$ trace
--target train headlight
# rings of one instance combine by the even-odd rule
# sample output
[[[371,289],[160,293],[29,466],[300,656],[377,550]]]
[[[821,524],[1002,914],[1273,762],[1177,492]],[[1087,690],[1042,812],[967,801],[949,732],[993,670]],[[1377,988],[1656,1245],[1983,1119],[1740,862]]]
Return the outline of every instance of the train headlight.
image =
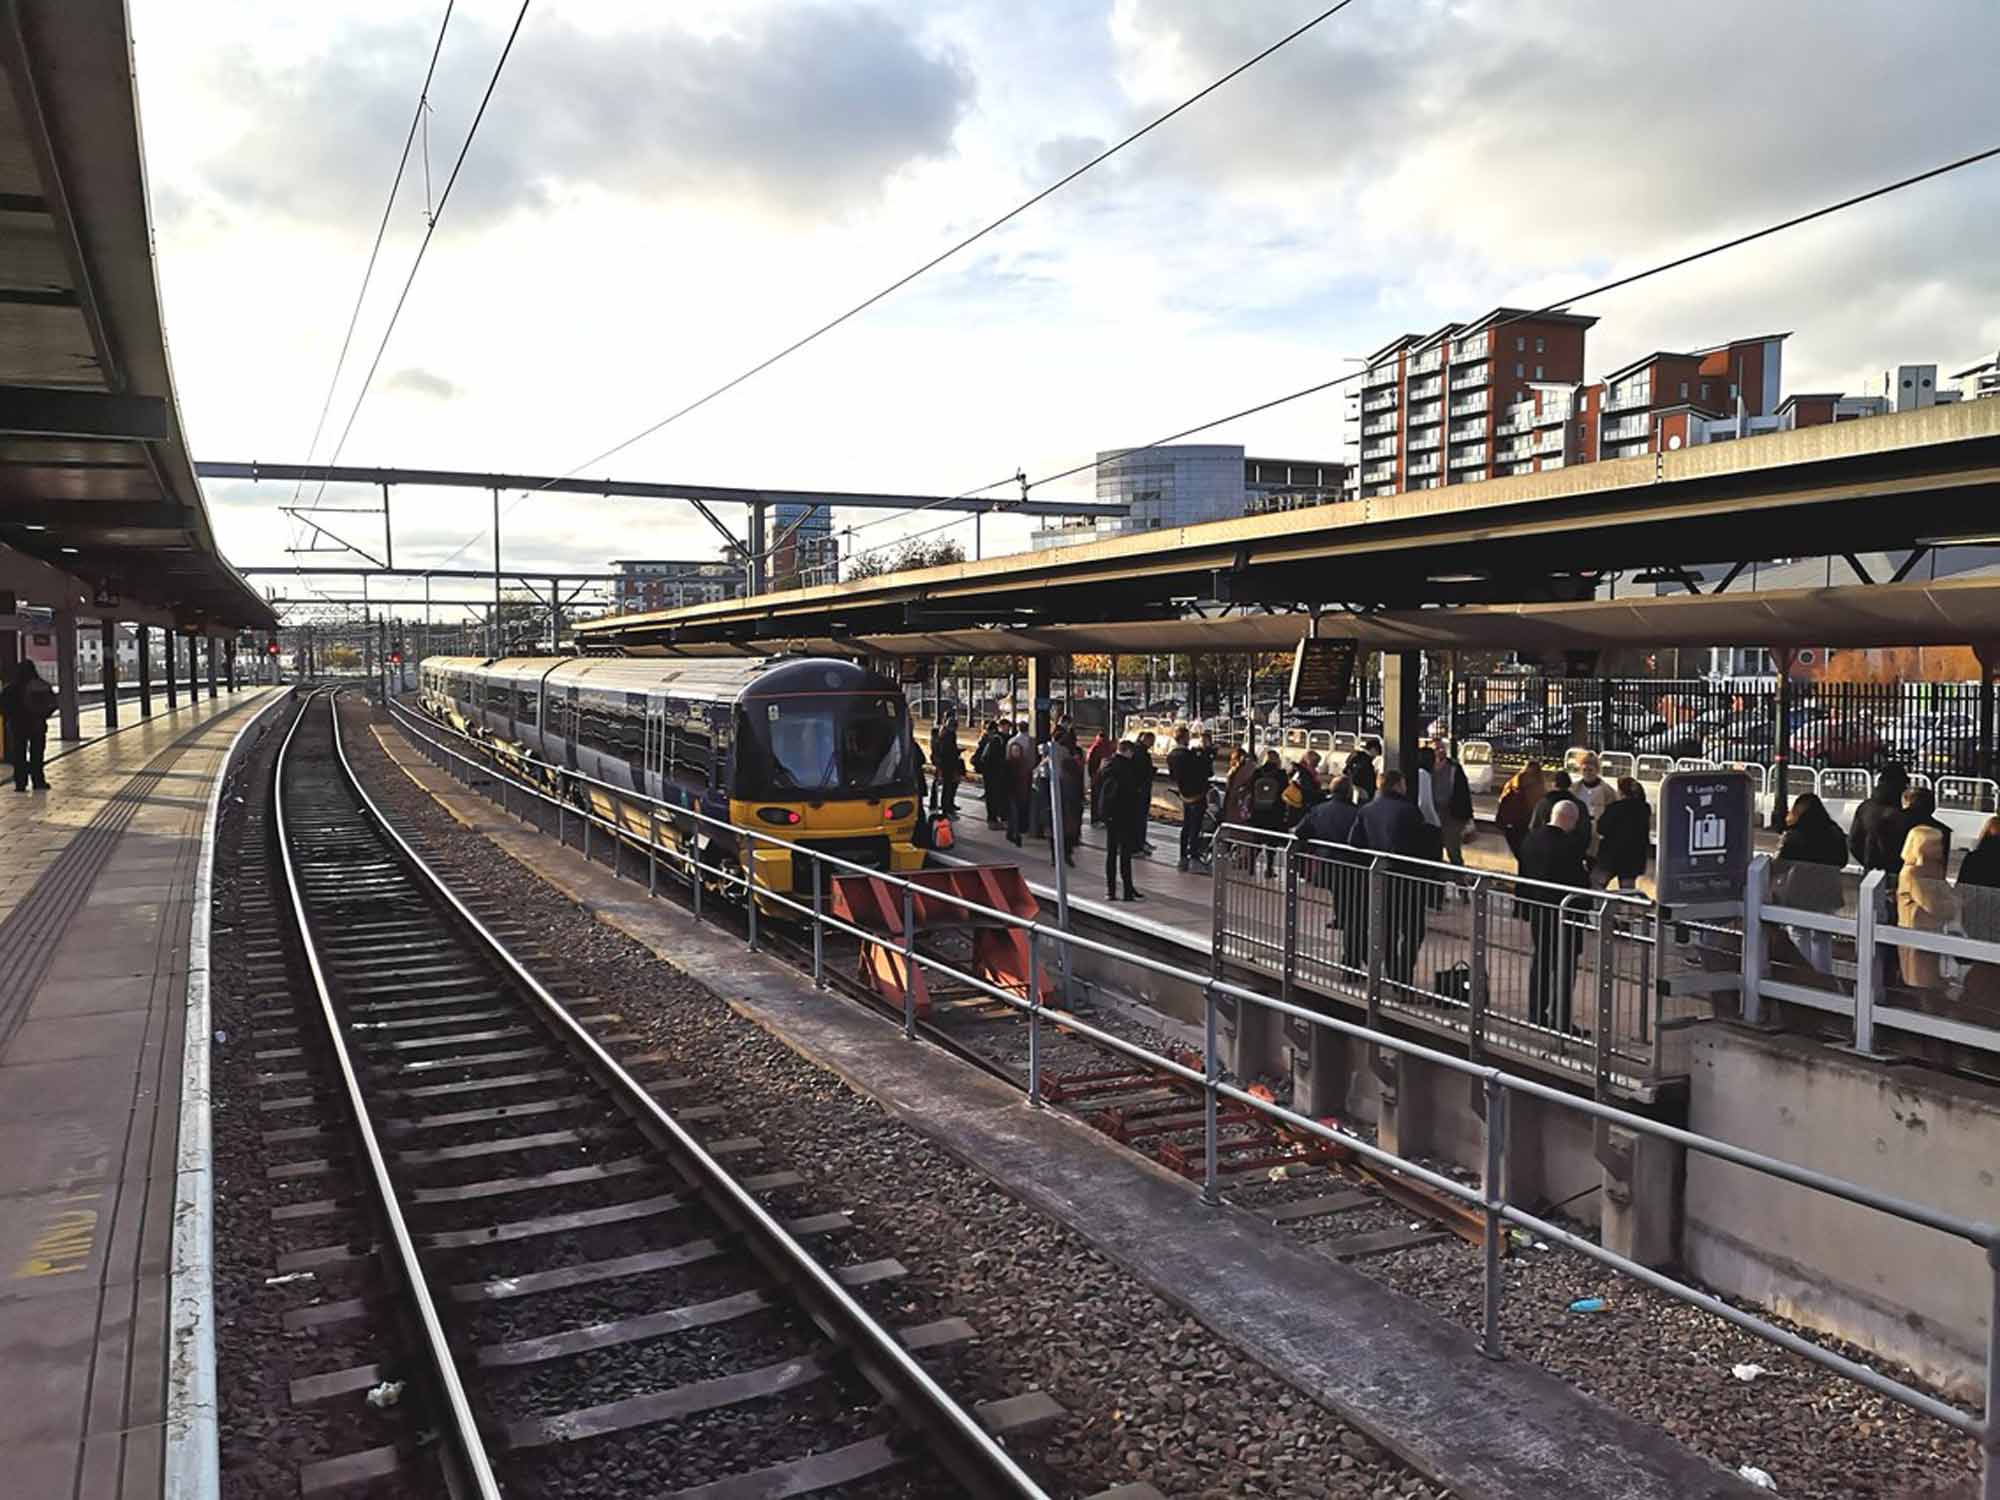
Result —
[[[784,826],[797,825],[801,820],[801,814],[794,809],[778,807],[761,807],[756,812],[759,819],[773,825]]]
[[[891,804],[886,810],[884,818],[890,822],[914,815],[916,809],[915,802],[904,800]]]

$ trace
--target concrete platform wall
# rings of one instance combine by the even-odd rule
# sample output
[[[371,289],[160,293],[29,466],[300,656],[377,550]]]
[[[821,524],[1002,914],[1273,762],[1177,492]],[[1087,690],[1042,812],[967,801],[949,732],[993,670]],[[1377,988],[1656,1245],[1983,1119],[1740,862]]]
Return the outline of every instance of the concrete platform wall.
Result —
[[[1706,1283],[1914,1368],[1922,1377],[1974,1398],[1982,1388],[1992,1283],[1983,1252],[1970,1244],[1692,1153],[1686,1164],[1684,1255],[1691,1270]],[[2000,1088],[1842,1054],[1812,1042],[1715,1023],[1695,1033],[1689,1124],[1696,1131],[1974,1219],[2000,1220]]]

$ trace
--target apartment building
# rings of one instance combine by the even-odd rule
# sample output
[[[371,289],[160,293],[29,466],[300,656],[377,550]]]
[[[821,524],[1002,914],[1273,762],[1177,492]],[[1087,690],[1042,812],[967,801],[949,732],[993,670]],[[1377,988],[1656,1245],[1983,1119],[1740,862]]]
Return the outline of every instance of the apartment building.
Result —
[[[620,571],[613,588],[618,609],[624,613],[647,612],[723,600],[739,596],[744,592],[744,574],[740,565],[694,559],[653,559],[645,560],[615,560],[613,566]]]
[[[1717,424],[1729,424],[1728,437],[1774,429],[1782,375],[1782,351],[1788,332],[1732,341],[1684,352],[1656,351],[1609,374],[1585,405],[1594,417],[1595,458],[1616,459],[1675,449],[1716,439]]]
[[[1359,493],[1363,497],[1486,480],[1503,461],[1507,472],[1532,472],[1539,462],[1532,425],[1525,458],[1514,429],[1522,406],[1541,407],[1540,386],[1572,386],[1583,380],[1585,333],[1598,320],[1589,316],[1501,307],[1470,323],[1451,323],[1428,335],[1404,335],[1370,355],[1357,398],[1361,437]],[[1504,436],[1508,460],[1498,459]]]

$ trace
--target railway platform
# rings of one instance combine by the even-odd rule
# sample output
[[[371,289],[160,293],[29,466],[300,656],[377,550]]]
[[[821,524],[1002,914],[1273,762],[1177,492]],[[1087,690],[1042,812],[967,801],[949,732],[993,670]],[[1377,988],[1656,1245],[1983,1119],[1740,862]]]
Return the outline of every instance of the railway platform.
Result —
[[[168,1391],[178,1362],[169,1327],[193,1312],[176,1305],[177,1236],[190,1226],[191,1168],[204,1172],[203,1138],[191,1139],[183,1105],[201,1097],[182,1062],[190,1003],[199,987],[206,867],[202,855],[217,788],[239,734],[286,690],[246,686],[141,719],[127,703],[124,727],[105,736],[100,723],[49,765],[51,789],[0,799],[6,866],[0,877],[0,1362],[10,1373],[8,1400],[0,1408],[0,1468],[8,1494],[146,1498],[167,1490],[172,1423],[199,1419]]]

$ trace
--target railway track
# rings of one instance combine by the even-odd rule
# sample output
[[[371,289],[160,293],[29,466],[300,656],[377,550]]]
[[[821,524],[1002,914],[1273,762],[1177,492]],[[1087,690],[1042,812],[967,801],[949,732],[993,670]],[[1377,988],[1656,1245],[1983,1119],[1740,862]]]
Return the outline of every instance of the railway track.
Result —
[[[359,1273],[387,1297],[335,1297],[311,1317],[397,1323],[376,1359],[293,1381],[294,1403],[342,1400],[415,1409],[395,1442],[315,1460],[300,1476],[307,1494],[372,1481],[416,1493],[476,1496],[628,1493],[712,1500],[812,1493],[847,1485],[872,1495],[1041,1496],[992,1435],[1045,1416],[1027,1399],[968,1410],[927,1375],[918,1355],[973,1336],[961,1320],[888,1330],[866,1310],[867,1287],[902,1275],[893,1259],[826,1267],[805,1245],[830,1246],[853,1227],[843,1212],[815,1212],[800,1174],[768,1168],[760,1141],[700,1134],[726,1114],[723,1106],[676,1106],[696,1081],[668,1075],[666,1057],[613,1058],[620,1020],[612,1003],[546,985],[504,916],[465,894],[377,811],[348,764],[331,693],[307,701],[277,753],[271,809],[273,900],[293,989],[292,1023],[264,1029],[278,1067],[259,1106],[278,1122],[265,1141],[318,1154],[272,1168],[274,1175],[337,1194],[288,1202],[272,1213],[289,1244],[285,1275]]]
[[[1426,1246],[1448,1235],[1481,1246],[1486,1231],[1482,1215],[1422,1182],[1372,1167],[1353,1152],[1300,1132],[1285,1131],[1256,1111],[1230,1104],[1220,1114],[1219,1182],[1227,1198],[1249,1212],[1305,1233],[1336,1259],[1357,1260]],[[1202,1092],[1183,1078],[1113,1052],[1050,1021],[1040,1029],[1042,1098],[1195,1182],[1204,1176]],[[1018,1010],[930,971],[935,1010],[913,1028],[922,1038],[1027,1093],[1026,1022]],[[901,1015],[860,973],[861,942],[846,933],[822,934],[818,970],[827,988],[897,1019]],[[795,924],[767,917],[758,923],[758,946],[810,975],[816,970],[812,937]],[[645,856],[614,833],[587,846],[591,857],[624,875],[644,876]],[[741,904],[717,899],[713,890],[696,914],[748,937],[748,922]],[[691,907],[689,887],[661,859],[652,882],[656,894]],[[920,936],[918,946],[967,969],[966,944],[948,934]],[[1149,1044],[1199,1074],[1200,1053],[1148,1038]],[[1119,1023],[1098,1015],[1095,1024],[1116,1031]]]

